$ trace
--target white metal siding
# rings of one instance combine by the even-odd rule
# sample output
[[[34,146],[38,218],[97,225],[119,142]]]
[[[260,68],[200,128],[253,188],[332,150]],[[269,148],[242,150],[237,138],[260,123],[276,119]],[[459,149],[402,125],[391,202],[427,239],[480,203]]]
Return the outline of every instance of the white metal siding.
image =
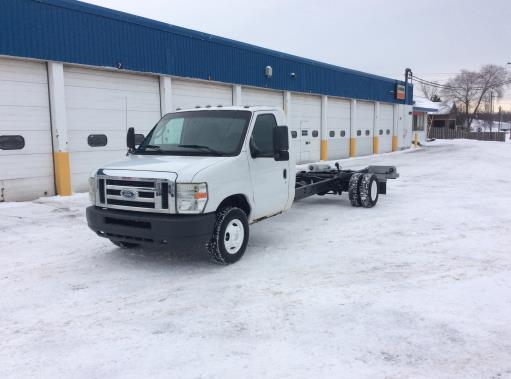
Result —
[[[300,153],[296,152],[296,159],[297,163],[302,163],[315,162],[320,160],[320,141],[321,119],[321,98],[316,96],[297,94],[292,93],[291,96],[291,108],[290,129],[296,132],[298,136],[300,148]]]
[[[42,196],[54,194],[53,163],[47,74],[46,65],[42,63],[0,58],[0,135],[20,135],[24,137],[25,147],[20,150],[0,150],[0,201],[15,201],[28,200]]]
[[[356,130],[361,132],[359,137],[356,133],[355,135],[356,141],[356,156],[364,156],[373,154],[373,138],[375,103],[371,102],[359,101],[357,103],[357,111]]]
[[[198,106],[202,107],[207,106],[211,106],[224,105],[222,106],[232,105],[232,86],[215,84],[216,83],[208,83],[197,81],[172,79],[172,98],[173,110],[194,108]]]
[[[283,101],[284,97],[282,92],[266,90],[252,88],[242,87],[242,105],[257,106],[255,105],[264,106],[272,106],[277,107],[282,109],[284,105]]]
[[[127,127],[134,127],[136,132],[145,135],[153,127],[160,117],[159,81],[156,77],[72,67],[65,67],[64,72],[66,99],[66,108],[68,131],[72,186],[74,191],[83,191],[87,189],[87,179],[91,170],[109,161],[122,158],[126,151],[125,139]],[[105,134],[109,140],[105,147],[89,147],[87,139],[90,134]]]
[[[326,138],[328,142],[328,158],[329,160],[349,157],[350,151],[350,136],[351,114],[350,101],[344,99],[328,98],[327,117],[327,123],[328,129]]]
[[[380,103],[379,131],[380,130],[384,131],[382,135],[378,135],[379,139],[379,152],[381,153],[392,152],[392,137],[393,133],[394,113],[394,108],[393,104]]]

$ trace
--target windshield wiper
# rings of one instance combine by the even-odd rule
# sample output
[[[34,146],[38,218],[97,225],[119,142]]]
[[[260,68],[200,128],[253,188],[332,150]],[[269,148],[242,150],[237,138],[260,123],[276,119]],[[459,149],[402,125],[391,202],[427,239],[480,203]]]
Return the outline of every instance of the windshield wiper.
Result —
[[[200,149],[205,150],[218,156],[223,156],[225,153],[219,151],[211,148],[207,146],[191,144],[179,144],[178,147],[189,148],[196,149]]]
[[[161,147],[157,145],[148,145],[146,146],[145,146],[144,150],[148,149],[161,150]]]

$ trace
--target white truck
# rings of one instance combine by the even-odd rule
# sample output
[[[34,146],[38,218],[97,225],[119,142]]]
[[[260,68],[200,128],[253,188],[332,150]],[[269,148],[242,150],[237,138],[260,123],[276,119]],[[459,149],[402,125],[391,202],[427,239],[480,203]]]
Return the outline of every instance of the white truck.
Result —
[[[353,206],[371,207],[376,204],[379,194],[386,194],[386,180],[399,177],[394,166],[370,166],[359,171],[342,170],[337,163],[334,168],[327,165],[310,165],[308,169],[297,171],[293,158],[295,154],[289,150],[289,134],[284,113],[280,109],[268,107],[222,107],[218,106],[178,111],[164,116],[136,148],[134,128],[128,129],[127,140],[128,153],[124,160],[106,164],[94,172],[89,179],[91,205],[86,212],[88,225],[98,235],[109,239],[117,246],[131,248],[146,244],[156,244],[173,248],[206,248],[214,263],[233,264],[243,256],[249,239],[249,225],[288,210],[294,202],[308,196],[347,192]]]

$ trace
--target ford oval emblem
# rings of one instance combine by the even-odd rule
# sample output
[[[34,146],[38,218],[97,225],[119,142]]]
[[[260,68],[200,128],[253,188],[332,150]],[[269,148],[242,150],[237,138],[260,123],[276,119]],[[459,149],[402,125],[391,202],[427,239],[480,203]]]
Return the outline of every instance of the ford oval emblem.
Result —
[[[136,198],[137,194],[137,192],[131,189],[129,189],[125,188],[120,191],[120,195],[124,198],[130,200]]]

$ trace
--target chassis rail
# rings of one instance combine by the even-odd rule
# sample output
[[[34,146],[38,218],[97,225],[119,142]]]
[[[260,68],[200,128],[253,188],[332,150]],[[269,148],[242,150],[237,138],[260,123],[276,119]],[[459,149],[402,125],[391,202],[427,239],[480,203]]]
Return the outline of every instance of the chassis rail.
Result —
[[[386,194],[386,185],[387,179],[395,179],[399,177],[395,166],[369,166],[360,170],[342,170],[337,162],[334,169],[328,165],[309,165],[309,171],[305,170],[300,171],[296,174],[295,195],[295,201],[297,201],[313,195],[336,194],[340,195],[344,192],[348,192],[351,176],[356,173],[369,173],[374,174],[377,182],[379,194]]]

